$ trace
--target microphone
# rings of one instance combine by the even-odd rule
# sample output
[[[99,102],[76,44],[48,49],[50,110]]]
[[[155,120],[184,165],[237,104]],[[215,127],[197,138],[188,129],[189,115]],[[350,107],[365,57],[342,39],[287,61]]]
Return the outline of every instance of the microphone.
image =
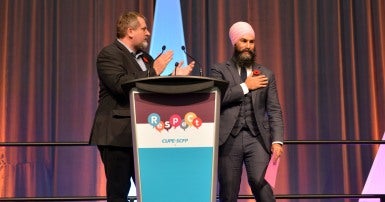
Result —
[[[199,66],[200,76],[203,76],[203,72],[202,65],[193,57],[189,54],[187,52],[185,46],[182,45],[181,48],[188,57],[196,62]]]
[[[163,53],[166,48],[165,44],[164,46],[163,44],[161,53],[159,53],[159,55],[153,60],[156,60],[162,53],[163,55]]]
[[[180,64],[177,62],[175,63],[174,72],[174,76],[178,75],[176,73],[176,67]]]

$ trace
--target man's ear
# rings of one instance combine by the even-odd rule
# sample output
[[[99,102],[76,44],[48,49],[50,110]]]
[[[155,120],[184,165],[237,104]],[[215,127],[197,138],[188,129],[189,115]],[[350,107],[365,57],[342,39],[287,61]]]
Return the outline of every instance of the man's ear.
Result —
[[[133,38],[133,31],[135,31],[131,28],[127,28],[126,32],[128,37],[131,38]]]

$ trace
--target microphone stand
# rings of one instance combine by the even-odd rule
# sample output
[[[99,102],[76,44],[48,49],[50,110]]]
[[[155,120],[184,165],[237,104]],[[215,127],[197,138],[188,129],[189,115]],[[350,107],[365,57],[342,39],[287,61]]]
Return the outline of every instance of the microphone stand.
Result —
[[[200,76],[203,77],[203,72],[202,65],[193,57],[188,53],[187,52],[185,46],[181,46],[181,48],[188,57],[194,61],[199,65],[199,68]]]

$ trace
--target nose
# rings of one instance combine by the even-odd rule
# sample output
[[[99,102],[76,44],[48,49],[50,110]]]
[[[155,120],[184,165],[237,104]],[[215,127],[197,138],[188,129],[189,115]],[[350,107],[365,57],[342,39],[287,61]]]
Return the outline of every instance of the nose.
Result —
[[[251,45],[251,43],[250,42],[246,42],[246,48],[249,49],[250,49]]]

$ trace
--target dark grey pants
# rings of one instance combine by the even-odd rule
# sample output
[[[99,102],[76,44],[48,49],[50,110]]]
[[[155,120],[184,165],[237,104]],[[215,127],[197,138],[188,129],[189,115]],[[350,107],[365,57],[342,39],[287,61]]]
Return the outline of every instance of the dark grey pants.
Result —
[[[239,194],[243,164],[244,164],[247,172],[248,182],[255,198],[259,202],[274,202],[275,198],[271,188],[264,178],[266,168],[270,159],[270,156],[262,146],[257,137],[251,135],[250,131],[246,131],[242,130],[236,137],[230,135],[224,144],[219,147],[218,166],[219,189],[220,189],[219,197],[221,202],[236,202]]]

